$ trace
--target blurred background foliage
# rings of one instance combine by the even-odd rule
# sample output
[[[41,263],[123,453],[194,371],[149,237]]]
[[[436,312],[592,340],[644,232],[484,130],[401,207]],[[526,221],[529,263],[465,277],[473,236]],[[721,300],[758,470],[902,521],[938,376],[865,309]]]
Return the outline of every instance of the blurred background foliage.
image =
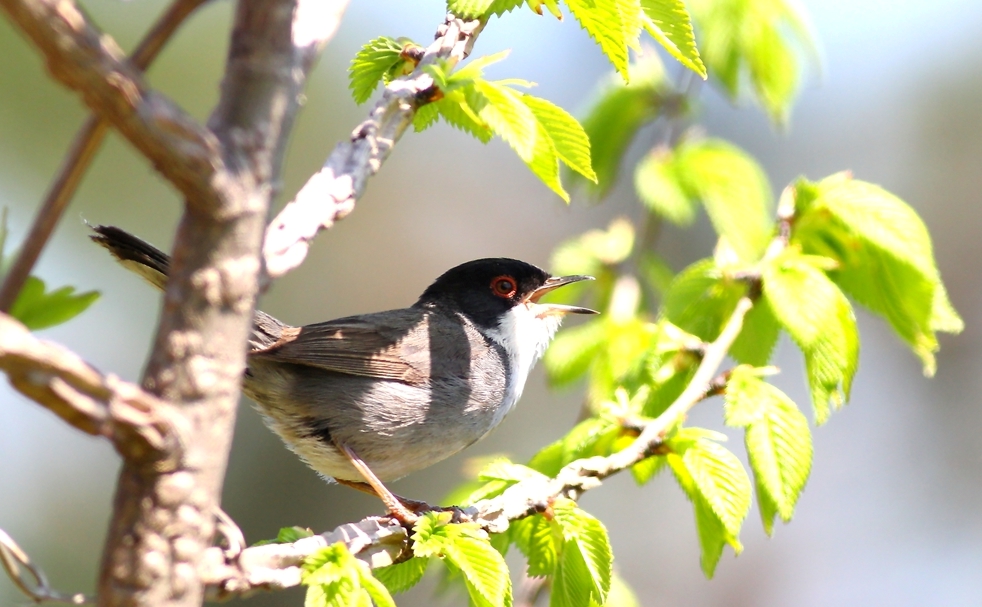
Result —
[[[691,507],[666,475],[638,490],[626,475],[584,498],[584,507],[608,525],[619,571],[646,605],[745,605],[976,604],[982,589],[982,522],[977,505],[982,496],[979,389],[982,336],[977,328],[982,284],[978,276],[982,140],[982,62],[977,35],[982,9],[956,0],[904,2],[827,0],[804,3],[820,43],[824,71],[807,70],[798,103],[788,116],[775,104],[733,106],[719,88],[702,84],[697,96],[706,132],[736,144],[760,161],[772,185],[780,187],[803,174],[815,180],[842,169],[889,189],[914,207],[932,231],[940,270],[968,329],[960,337],[943,336],[936,378],[925,380],[918,362],[886,323],[858,308],[863,351],[850,405],[815,433],[815,466],[793,523],[767,541],[758,524],[746,526],[741,558],[724,557],[711,583],[702,577]],[[486,147],[441,124],[423,134],[407,134],[350,217],[320,238],[305,266],[279,282],[262,302],[263,309],[293,324],[408,305],[441,271],[469,258],[502,255],[546,265],[558,244],[591,228],[617,228],[620,215],[641,219],[630,170],[607,182],[612,196],[603,205],[591,205],[580,194],[568,208],[544,187],[500,141]],[[104,293],[82,319],[46,332],[102,368],[132,380],[139,376],[159,306],[157,296],[88,243],[81,219],[117,225],[167,247],[181,206],[173,191],[119,138],[111,135],[37,270],[46,281]],[[4,387],[0,418],[0,524],[26,548],[62,590],[91,591],[119,461],[108,445],[73,430]],[[85,113],[76,97],[46,80],[39,58],[5,21],[0,21],[0,203],[10,208],[11,241],[16,244]],[[294,523],[320,530],[379,511],[377,501],[340,487],[326,485],[280,445],[252,411],[242,408],[225,491],[225,507],[253,542]],[[361,44],[381,34],[427,41],[444,14],[442,1],[354,3],[311,80],[287,160],[284,191],[288,198],[363,116],[346,91],[345,68]],[[568,18],[564,24],[520,10],[489,26],[478,42],[478,56],[512,48],[508,62],[488,68],[490,78],[515,77],[538,82],[535,94],[582,115],[611,68],[592,41]],[[460,482],[469,457],[505,452],[521,462],[569,429],[580,414],[582,387],[548,392],[541,369],[531,377],[521,405],[492,436],[461,455],[393,485],[396,492],[435,501]],[[202,120],[212,108],[223,64],[231,4],[217,1],[192,19],[149,72],[151,81]],[[716,240],[709,219],[678,197],[672,209],[689,228],[661,227],[657,259],[644,266],[656,282],[709,254]],[[97,0],[85,4],[97,23],[129,49],[164,3]],[[809,400],[799,352],[782,340],[774,360],[784,372],[772,380],[801,405]],[[690,423],[727,431],[737,452],[740,435],[721,427],[719,398],[696,408]],[[655,124],[624,150],[630,167],[666,135]],[[249,605],[299,605],[303,597],[296,591],[247,599]],[[9,583],[0,581],[0,606],[24,602]],[[425,586],[399,599],[399,605],[431,603]],[[595,231],[594,248],[616,258],[617,248]],[[666,60],[669,77],[679,82],[685,68]],[[720,70],[712,49],[702,49],[708,68]],[[787,123],[772,129],[767,113]],[[770,99],[789,84],[778,81]]]

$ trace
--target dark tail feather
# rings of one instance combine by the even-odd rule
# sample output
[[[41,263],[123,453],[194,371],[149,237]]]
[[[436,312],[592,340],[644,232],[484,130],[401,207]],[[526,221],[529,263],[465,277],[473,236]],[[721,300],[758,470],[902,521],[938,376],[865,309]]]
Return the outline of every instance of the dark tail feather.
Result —
[[[117,227],[100,225],[91,227],[95,234],[89,236],[93,241],[107,249],[124,267],[138,274],[158,289],[163,290],[166,284],[170,258],[167,254],[146,242]]]
[[[91,227],[95,234],[89,236],[93,241],[107,249],[125,268],[138,274],[156,288],[163,290],[166,285],[170,259],[168,255],[152,245],[117,227],[100,225]],[[277,342],[280,338],[283,330],[289,326],[261,311],[257,310],[254,319],[253,333],[250,346],[254,350],[265,349]]]

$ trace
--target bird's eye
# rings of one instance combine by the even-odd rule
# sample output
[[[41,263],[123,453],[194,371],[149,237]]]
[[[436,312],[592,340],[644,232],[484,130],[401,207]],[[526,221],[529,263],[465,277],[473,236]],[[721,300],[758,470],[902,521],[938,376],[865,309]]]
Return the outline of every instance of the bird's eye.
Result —
[[[494,294],[503,298],[510,298],[516,294],[516,284],[513,278],[509,276],[500,276],[495,278],[491,282],[491,288]]]

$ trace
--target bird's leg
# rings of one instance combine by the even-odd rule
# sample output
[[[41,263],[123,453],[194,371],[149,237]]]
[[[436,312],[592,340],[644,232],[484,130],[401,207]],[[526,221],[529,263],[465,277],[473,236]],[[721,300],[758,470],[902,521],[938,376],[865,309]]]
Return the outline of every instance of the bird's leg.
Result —
[[[378,496],[384,503],[389,513],[402,523],[412,525],[418,520],[419,516],[410,510],[401,502],[399,498],[389,491],[367,465],[352,449],[339,441],[335,441],[336,446],[365,480],[372,493]],[[365,491],[366,487],[361,483],[353,483],[346,481],[338,481],[347,486]]]
[[[408,509],[416,513],[427,512],[435,510],[440,510],[440,508],[431,506],[427,502],[416,500],[392,493],[392,496]],[[373,496],[380,497],[373,487],[366,482],[358,481],[352,481],[336,478],[335,481],[340,484]]]

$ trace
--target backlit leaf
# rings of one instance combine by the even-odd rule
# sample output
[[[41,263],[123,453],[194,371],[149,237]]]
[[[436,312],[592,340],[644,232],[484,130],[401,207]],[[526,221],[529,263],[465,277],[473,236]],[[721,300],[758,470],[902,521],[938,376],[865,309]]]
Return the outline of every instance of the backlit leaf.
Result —
[[[349,67],[349,88],[356,103],[361,104],[368,100],[377,86],[390,68],[402,61],[401,56],[403,45],[398,41],[392,38],[381,36],[365,44],[358,52]]]
[[[690,17],[683,0],[641,0],[641,7],[645,15],[644,25],[649,34],[673,56],[684,65],[704,79],[707,77],[707,72],[697,49],[693,28]]]

